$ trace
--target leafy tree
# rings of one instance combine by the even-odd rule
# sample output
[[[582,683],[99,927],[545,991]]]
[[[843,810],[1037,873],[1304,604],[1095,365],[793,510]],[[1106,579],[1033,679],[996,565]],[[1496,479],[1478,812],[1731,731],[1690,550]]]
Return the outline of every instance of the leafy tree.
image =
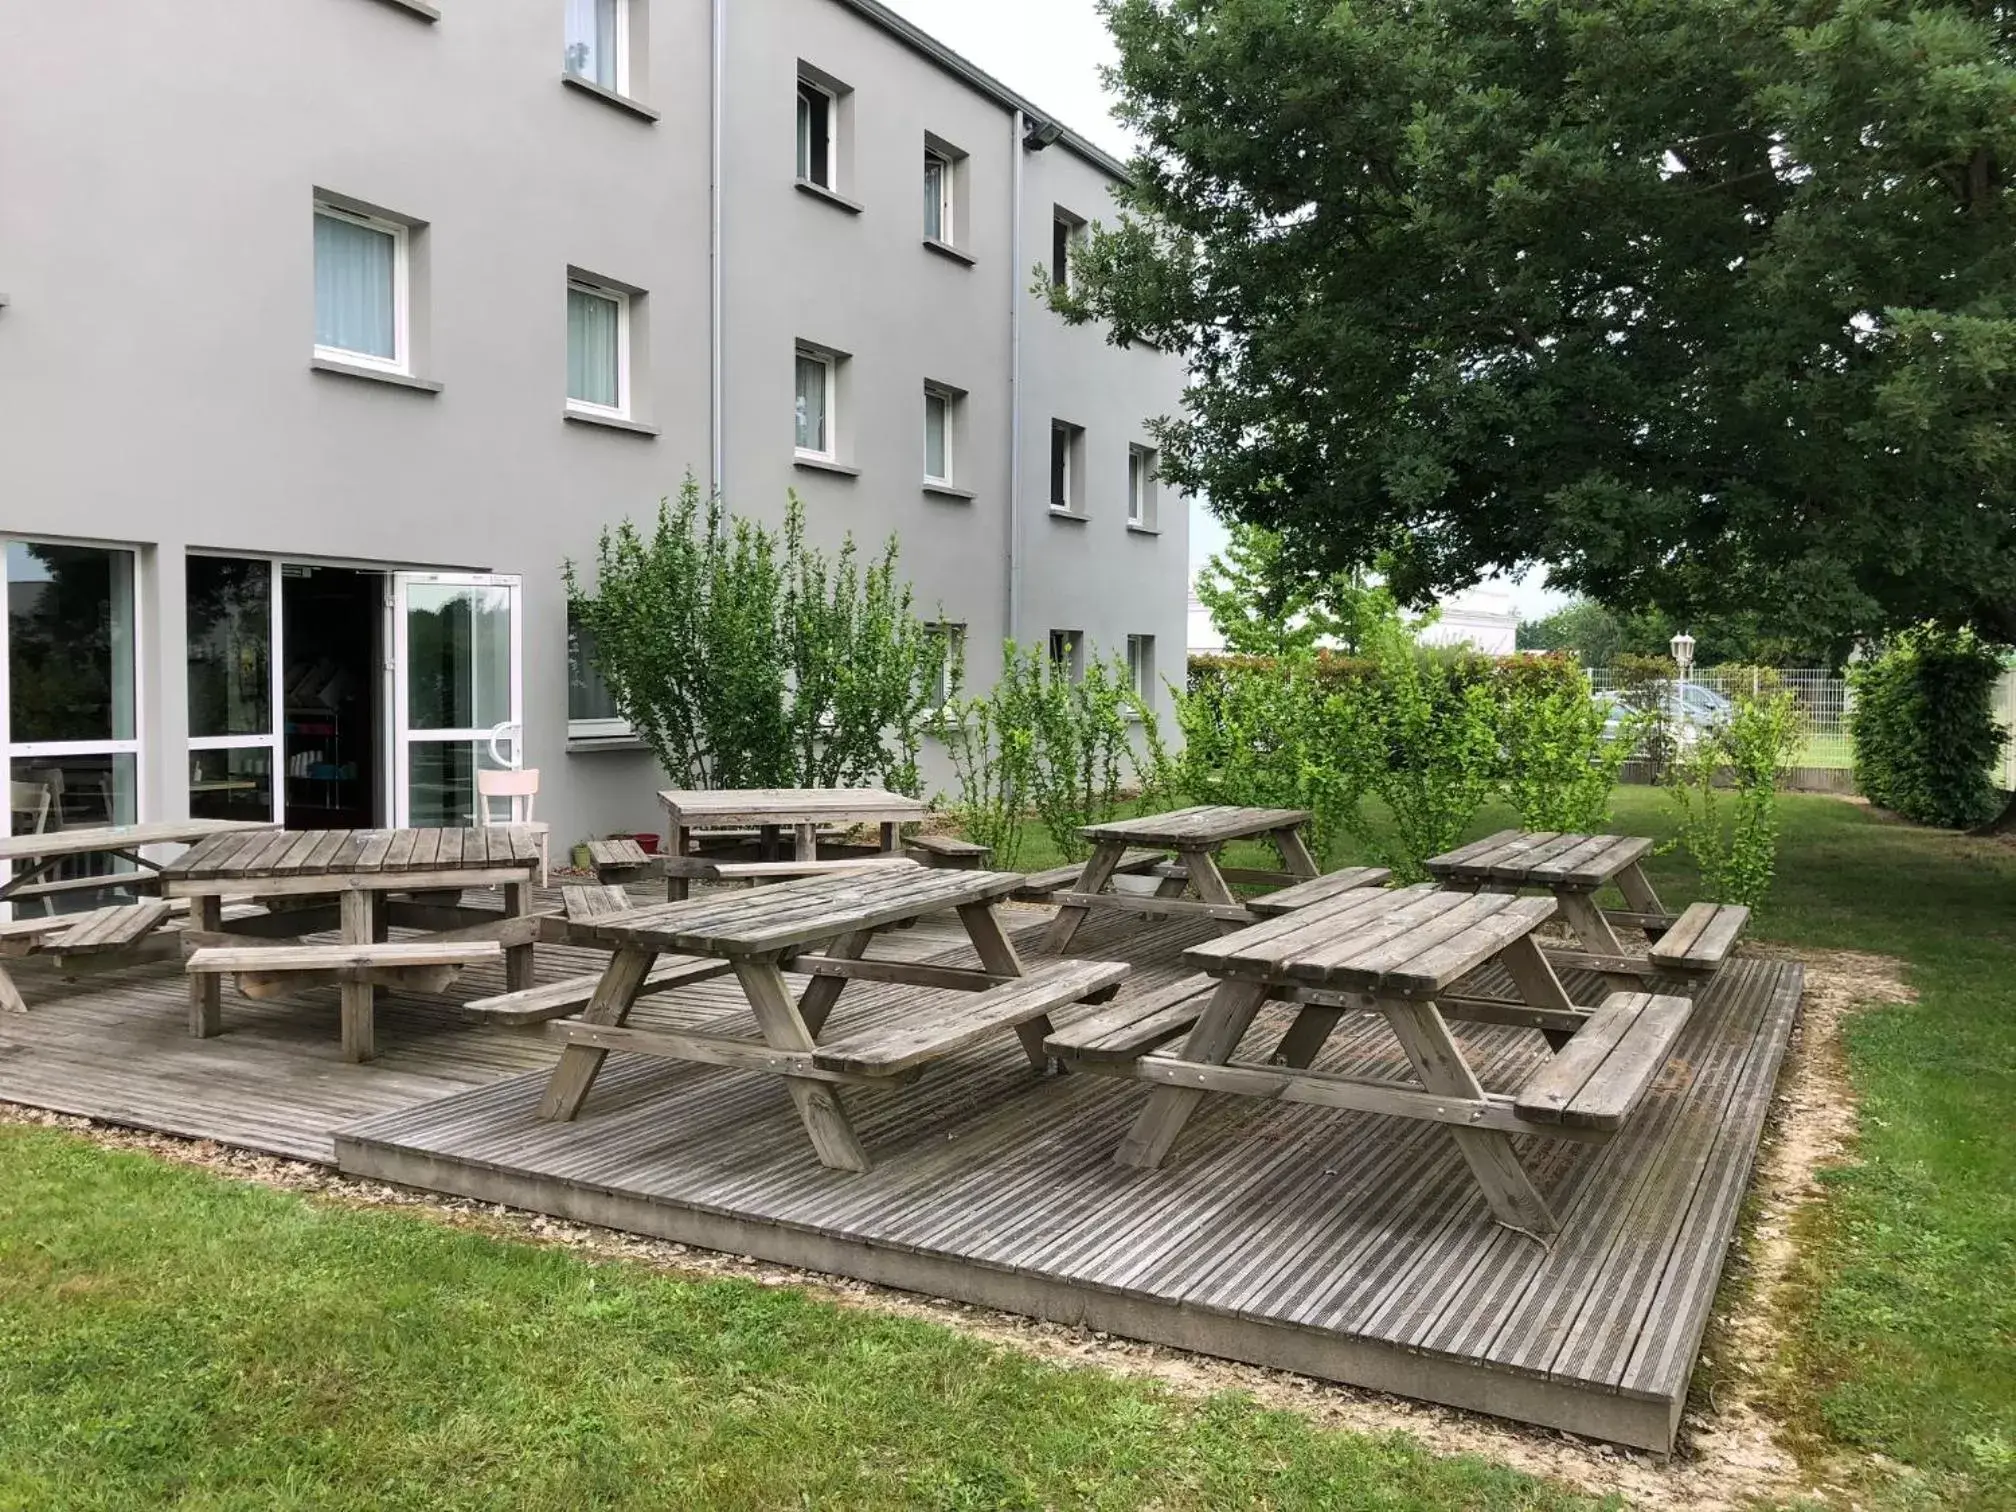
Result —
[[[1621,656],[1666,657],[1675,633],[1684,627],[1696,640],[1695,663],[1706,668],[1731,665],[1821,667],[1834,665],[1834,649],[1827,637],[1798,632],[1797,628],[1768,629],[1762,616],[1753,613],[1692,616],[1684,620],[1655,609],[1619,613],[1590,599],[1578,599],[1545,618],[1520,623],[1517,643],[1521,650],[1571,651],[1586,668],[1613,668]]]
[[[1921,619],[1973,624],[1994,640],[2016,640],[2016,231],[2004,182],[2016,157],[2016,7],[1955,0],[1100,0],[1119,45],[1120,112],[1144,141],[1119,225],[1095,233],[1058,308],[1184,355],[1193,373],[1185,414],[1160,422],[1164,475],[1238,520],[1281,532],[1292,560],[1315,572],[1350,571],[1391,552],[1394,588],[1409,601],[1540,560],[1562,588],[1687,617],[1759,607],[1835,642]]]
[[[1226,552],[1212,556],[1196,578],[1196,592],[1233,655],[1287,655],[1325,645],[1357,654],[1389,639],[1408,639],[1410,634],[1394,595],[1381,583],[1369,581],[1362,570],[1319,572],[1296,567],[1287,555],[1279,535],[1253,525],[1233,524]]]

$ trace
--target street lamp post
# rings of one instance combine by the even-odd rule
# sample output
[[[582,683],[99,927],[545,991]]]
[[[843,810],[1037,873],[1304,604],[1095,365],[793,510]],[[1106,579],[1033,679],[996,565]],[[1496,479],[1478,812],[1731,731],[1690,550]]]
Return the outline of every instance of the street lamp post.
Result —
[[[1685,703],[1684,696],[1688,673],[1691,667],[1696,643],[1693,637],[1683,630],[1673,637],[1670,644],[1672,655],[1678,670],[1674,699],[1674,727],[1676,744],[1685,719]]]

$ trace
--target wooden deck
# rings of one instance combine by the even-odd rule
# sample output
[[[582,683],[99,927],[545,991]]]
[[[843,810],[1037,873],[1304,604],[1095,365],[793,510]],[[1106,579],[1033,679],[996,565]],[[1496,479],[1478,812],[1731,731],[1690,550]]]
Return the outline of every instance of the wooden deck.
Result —
[[[913,1087],[847,1094],[875,1170],[858,1175],[821,1168],[775,1078],[613,1055],[578,1123],[549,1125],[531,1116],[556,1051],[543,1036],[468,1026],[449,1000],[396,999],[380,1016],[380,1060],[360,1067],[342,1063],[333,990],[295,1005],[226,998],[223,1038],[187,1039],[182,980],[159,966],[66,986],[38,977],[26,986],[33,1013],[0,1016],[0,1099],[340,1164],[345,1170],[1386,1390],[1663,1451],[1669,1448],[1797,1006],[1798,967],[1743,960],[1705,993],[1658,1085],[1620,1138],[1601,1148],[1521,1138],[1521,1152],[1564,1224],[1551,1248],[1496,1225],[1444,1130],[1392,1119],[1226,1097],[1206,1103],[1161,1171],[1128,1170],[1111,1159],[1146,1089],[1085,1074],[1039,1078],[1005,1035],[936,1067]],[[1206,920],[1153,924],[1117,916],[1087,925],[1072,954],[1135,961],[1134,991],[1175,976],[1178,950],[1211,930]],[[711,982],[643,1001],[633,1021],[750,1030],[733,984]],[[1457,1032],[1488,1085],[1509,1089],[1544,1052],[1536,1033],[1466,1025]],[[1389,1035],[1368,1017],[1340,1029],[1318,1064],[1399,1078],[1405,1066]],[[935,921],[878,938],[876,953],[971,959]],[[859,981],[842,997],[837,1024],[854,1027],[891,1012],[890,989]],[[540,980],[592,969],[603,956],[540,947]],[[486,967],[455,986],[457,1000],[498,990],[502,972]],[[1018,942],[1028,949],[1045,916],[1030,911]],[[1286,1020],[1268,1013],[1253,1034],[1278,1034]]]

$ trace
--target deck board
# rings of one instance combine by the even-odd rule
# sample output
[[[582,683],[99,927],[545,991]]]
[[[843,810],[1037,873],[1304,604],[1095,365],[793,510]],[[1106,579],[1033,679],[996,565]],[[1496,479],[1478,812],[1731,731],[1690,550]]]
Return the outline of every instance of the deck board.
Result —
[[[257,1004],[227,993],[222,1038],[189,1040],[182,980],[156,967],[65,985],[37,978],[28,1015],[0,1017],[0,1098],[343,1165],[343,1169],[1100,1328],[1661,1449],[1669,1447],[1795,1014],[1801,978],[1797,966],[1739,960],[1703,995],[1668,1068],[1620,1137],[1600,1147],[1519,1135],[1515,1143],[1564,1225],[1551,1247],[1497,1226],[1445,1130],[1364,1113],[1224,1097],[1206,1099],[1162,1170],[1122,1168],[1111,1157],[1146,1094],[1137,1084],[1088,1074],[1039,1078],[1008,1034],[971,1048],[903,1088],[846,1090],[847,1105],[876,1168],[858,1175],[819,1166],[775,1078],[614,1053],[576,1123],[550,1125],[532,1116],[557,1048],[537,1033],[468,1025],[455,1003],[501,990],[501,968],[474,968],[441,1000],[398,994],[379,1012],[380,1060],[348,1067],[335,1036],[336,994]],[[1183,974],[1181,950],[1215,932],[1209,921],[1145,921],[1119,913],[1087,923],[1072,954],[1134,961],[1128,992],[1146,992]],[[719,979],[644,999],[633,1022],[752,1032],[735,984]],[[1546,1053],[1532,1031],[1460,1023],[1454,1029],[1487,1087],[1511,1091]],[[1364,1075],[1405,1076],[1405,1056],[1373,1015],[1347,1015],[1317,1065]],[[955,923],[937,920],[879,937],[875,952],[974,965]],[[884,1023],[924,1009],[887,984],[851,983],[835,1023]],[[1240,1054],[1264,1060],[1293,1014],[1280,1004],[1262,1010]],[[595,969],[600,953],[540,947],[540,981]],[[1047,914],[1016,910],[1025,949]],[[1569,974],[1570,993],[1590,1001],[1601,984]],[[1477,990],[1510,990],[1488,971]]]

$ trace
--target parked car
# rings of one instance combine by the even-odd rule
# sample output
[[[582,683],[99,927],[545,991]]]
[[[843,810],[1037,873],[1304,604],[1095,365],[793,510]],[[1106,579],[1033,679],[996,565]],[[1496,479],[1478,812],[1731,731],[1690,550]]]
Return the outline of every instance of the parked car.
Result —
[[[1730,723],[1735,708],[1729,699],[1705,685],[1689,682],[1680,688],[1681,716],[1675,739],[1682,745],[1691,745],[1700,733],[1720,730]],[[1606,712],[1604,737],[1609,740],[1617,736],[1625,720],[1636,709],[1615,690],[1602,690],[1591,695]],[[1647,698],[1656,697],[1670,720],[1674,693],[1670,684],[1654,684],[1647,687]]]

